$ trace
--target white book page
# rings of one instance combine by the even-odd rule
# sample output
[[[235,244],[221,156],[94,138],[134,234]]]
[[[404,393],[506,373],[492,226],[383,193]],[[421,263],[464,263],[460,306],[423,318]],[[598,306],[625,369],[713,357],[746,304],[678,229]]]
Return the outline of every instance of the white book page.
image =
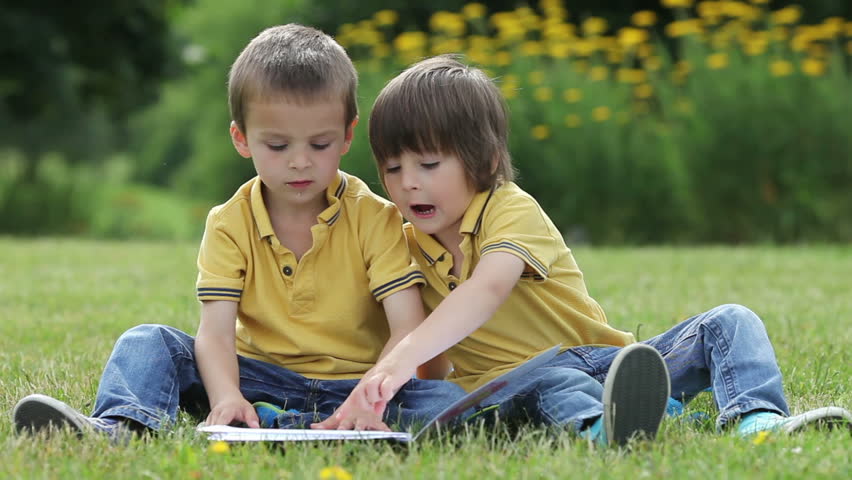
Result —
[[[330,440],[368,440],[391,439],[406,442],[412,438],[408,432],[391,432],[358,430],[328,430],[294,429],[245,428],[220,425],[211,425],[209,426],[198,426],[197,431],[208,434],[208,439],[212,441],[244,442],[263,441],[307,441]]]

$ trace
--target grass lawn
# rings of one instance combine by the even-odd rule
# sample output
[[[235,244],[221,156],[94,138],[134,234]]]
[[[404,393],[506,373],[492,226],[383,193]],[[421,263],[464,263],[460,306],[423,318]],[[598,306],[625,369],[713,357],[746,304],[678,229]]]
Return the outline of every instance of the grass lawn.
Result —
[[[104,438],[61,435],[48,439],[17,437],[11,427],[11,409],[20,397],[30,393],[48,393],[87,413],[91,409],[101,370],[117,337],[126,329],[139,323],[165,323],[194,334],[199,311],[194,294],[196,244],[117,243],[58,239],[0,239],[0,411],[0,478],[265,478],[347,478],[322,469],[339,464],[353,478],[662,478],[851,478],[852,436],[847,432],[809,432],[791,437],[773,436],[759,444],[727,434],[716,434],[710,424],[690,426],[667,420],[656,442],[638,445],[631,450],[595,450],[569,435],[555,435],[531,429],[512,436],[502,432],[466,431],[453,436],[434,436],[409,448],[383,443],[288,444],[286,450],[268,445],[236,445],[219,454],[192,431],[198,419],[182,418],[176,429],[124,446],[112,446]],[[852,408],[852,289],[852,247],[633,249],[604,249],[584,247],[574,250],[593,296],[602,304],[614,326],[636,332],[641,340],[661,332],[685,317],[726,302],[749,306],[764,319],[785,377],[785,390],[793,413],[830,404]],[[688,406],[688,411],[716,410],[706,393]]]

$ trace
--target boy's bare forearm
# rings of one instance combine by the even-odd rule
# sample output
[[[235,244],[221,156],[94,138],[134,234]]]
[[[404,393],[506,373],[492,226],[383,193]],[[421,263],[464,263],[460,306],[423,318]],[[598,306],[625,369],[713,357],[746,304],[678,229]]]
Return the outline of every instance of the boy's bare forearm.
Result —
[[[202,307],[202,318],[195,341],[195,351],[197,364],[211,407],[225,399],[241,396],[239,385],[239,373],[235,343],[235,323],[236,305],[231,302],[206,302]]]

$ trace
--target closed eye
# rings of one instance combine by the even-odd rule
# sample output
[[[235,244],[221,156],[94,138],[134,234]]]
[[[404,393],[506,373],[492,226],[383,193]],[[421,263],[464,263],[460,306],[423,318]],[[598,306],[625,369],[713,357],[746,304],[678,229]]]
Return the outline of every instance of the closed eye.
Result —
[[[330,146],[330,144],[311,144],[311,147],[316,150],[319,151],[325,150],[326,148]]]
[[[270,144],[269,143],[268,148],[273,151],[283,151],[289,146],[286,144]]]
[[[390,174],[399,172],[401,167],[398,165],[390,165],[385,167],[385,172],[386,174]]]
[[[433,162],[429,163],[422,163],[421,166],[426,169],[433,169],[438,167],[440,163],[441,162]]]

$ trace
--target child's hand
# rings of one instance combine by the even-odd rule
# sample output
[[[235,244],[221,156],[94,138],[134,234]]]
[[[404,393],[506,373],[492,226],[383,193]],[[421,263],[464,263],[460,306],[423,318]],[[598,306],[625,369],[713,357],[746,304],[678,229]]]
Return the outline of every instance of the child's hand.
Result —
[[[411,368],[402,366],[398,363],[385,359],[368,371],[350,395],[350,399],[354,397],[363,408],[368,408],[378,415],[382,415],[388,403],[405,383],[415,375],[416,367]]]
[[[335,412],[332,416],[320,423],[315,423],[311,425],[311,429],[336,430],[369,430],[390,431],[389,427],[382,421],[382,412],[376,413],[366,401],[359,383],[347,399]]]
[[[240,397],[226,399],[216,404],[211,406],[211,411],[206,420],[206,425],[227,425],[240,422],[244,423],[251,428],[259,428],[260,426],[258,417],[254,408],[246,399],[241,396]]]

